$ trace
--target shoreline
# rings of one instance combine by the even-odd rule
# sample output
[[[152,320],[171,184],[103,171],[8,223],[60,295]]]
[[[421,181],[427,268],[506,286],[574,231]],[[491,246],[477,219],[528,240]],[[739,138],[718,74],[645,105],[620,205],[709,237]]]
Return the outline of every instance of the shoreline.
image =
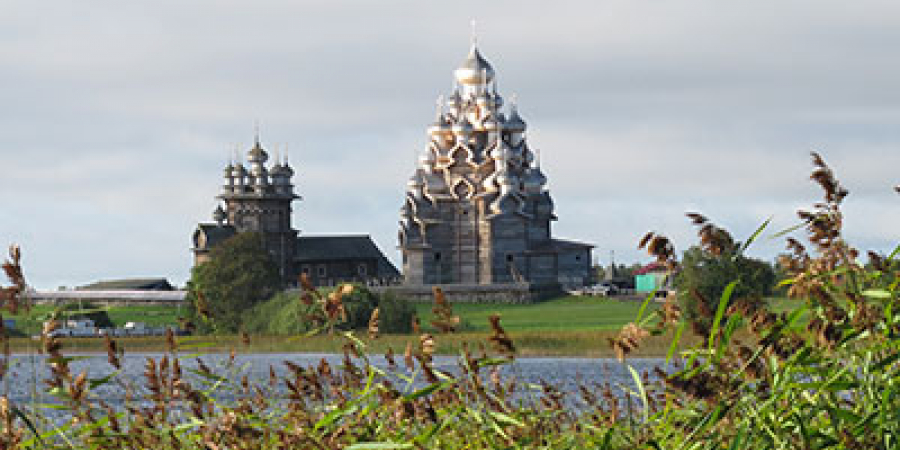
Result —
[[[340,354],[348,340],[342,334],[312,336],[251,336],[249,345],[244,344],[240,336],[193,336],[176,338],[178,353],[229,353],[233,351],[237,354],[294,353],[315,353]],[[509,333],[516,348],[515,357],[534,357],[615,358],[615,353],[607,341],[618,335],[618,330],[571,331],[565,330],[535,330]],[[467,346],[474,355],[483,352],[493,353],[488,339],[490,333],[478,332],[464,332],[451,334],[432,334],[436,344],[435,355],[458,356]],[[419,346],[419,335],[384,335],[372,340],[362,333],[353,335],[366,346],[361,350],[368,354],[382,354],[391,349],[396,357],[402,358],[408,344],[415,350]],[[118,347],[125,352],[146,353],[163,353],[168,351],[165,336],[115,338]],[[630,358],[652,358],[665,357],[669,351],[672,338],[671,332],[656,336],[647,337],[635,351],[630,354]],[[64,338],[62,353],[106,354],[105,340],[93,338]],[[40,341],[29,338],[9,338],[11,355],[26,355],[39,353]],[[683,349],[695,341],[692,337],[684,336],[678,348]]]

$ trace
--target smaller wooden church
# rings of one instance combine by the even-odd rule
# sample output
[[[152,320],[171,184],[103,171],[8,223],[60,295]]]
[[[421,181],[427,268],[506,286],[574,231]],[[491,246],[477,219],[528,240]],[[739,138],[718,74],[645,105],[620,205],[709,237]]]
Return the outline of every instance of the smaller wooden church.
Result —
[[[300,236],[291,224],[292,203],[300,198],[294,191],[292,180],[294,172],[286,157],[276,159],[275,163],[267,166],[268,154],[262,147],[257,136],[254,146],[247,152],[247,166],[240,161],[231,161],[224,170],[224,182],[221,193],[217,197],[221,202],[213,211],[213,223],[199,223],[193,234],[194,265],[207,261],[210,249],[240,232],[257,232],[263,235],[265,245],[278,266],[283,280],[290,286],[296,285],[301,273],[305,273],[317,285],[332,285],[342,282],[359,282],[367,284],[389,284],[398,279],[401,275],[368,235],[344,235]]]

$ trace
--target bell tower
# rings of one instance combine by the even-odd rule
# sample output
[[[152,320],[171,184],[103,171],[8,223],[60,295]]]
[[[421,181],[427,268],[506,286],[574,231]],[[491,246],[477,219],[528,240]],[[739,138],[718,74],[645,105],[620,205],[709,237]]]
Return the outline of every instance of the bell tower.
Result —
[[[254,145],[247,152],[246,166],[237,158],[229,163],[225,170],[222,191],[217,197],[224,203],[224,209],[220,203],[214,213],[214,218],[220,225],[231,226],[237,233],[246,232],[257,232],[263,235],[265,247],[277,262],[283,279],[288,280],[297,271],[292,267],[296,250],[297,232],[291,225],[292,202],[301,198],[294,191],[292,180],[294,173],[286,156],[279,158],[270,166],[265,165],[269,159],[268,153],[262,146],[257,135]]]

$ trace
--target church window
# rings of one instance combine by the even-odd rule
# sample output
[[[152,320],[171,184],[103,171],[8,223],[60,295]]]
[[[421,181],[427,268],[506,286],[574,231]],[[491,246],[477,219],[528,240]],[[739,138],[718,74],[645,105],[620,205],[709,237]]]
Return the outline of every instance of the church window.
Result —
[[[440,252],[436,252],[434,255],[434,260],[436,261],[440,261],[442,256]]]
[[[306,275],[309,276],[311,271],[311,267],[309,265],[306,265],[302,266],[301,272]]]
[[[513,262],[514,258],[512,254],[507,254],[506,257],[506,261],[509,262]]]
[[[319,278],[325,278],[327,274],[326,266],[324,265],[319,265],[317,268],[317,274]]]
[[[367,265],[364,263],[360,263],[358,266],[358,273],[360,277],[366,277],[367,275]]]

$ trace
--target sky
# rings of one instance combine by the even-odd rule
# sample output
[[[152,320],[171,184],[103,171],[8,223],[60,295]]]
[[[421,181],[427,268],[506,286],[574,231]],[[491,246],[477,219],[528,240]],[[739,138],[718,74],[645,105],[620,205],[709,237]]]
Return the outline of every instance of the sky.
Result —
[[[784,246],[773,234],[796,224],[796,209],[818,202],[821,193],[809,179],[811,150],[819,151],[851,194],[844,203],[846,237],[859,248],[889,253],[898,243],[900,199],[891,188],[900,182],[900,3],[892,1],[764,0],[723,2],[718,0],[466,1],[234,1],[230,0],[78,1],[0,0],[0,244],[20,243],[26,277],[34,287],[49,289],[123,277],[166,277],[177,285],[188,279],[192,262],[190,237],[198,222],[210,222],[225,165],[236,146],[248,150],[258,120],[264,148],[288,148],[301,201],[295,205],[294,224],[304,234],[370,234],[391,260],[399,261],[396,237],[405,184],[426,144],[436,96],[450,92],[453,71],[467,55],[473,19],[479,48],[494,67],[501,95],[518,97],[519,110],[529,125],[528,145],[539,150],[556,208],[555,236],[593,243],[600,264],[646,262],[650,259],[635,247],[643,234],[651,230],[670,236],[680,251],[697,242],[684,212],[699,211],[743,240],[771,216],[766,234],[749,250],[751,255],[771,260]]]

